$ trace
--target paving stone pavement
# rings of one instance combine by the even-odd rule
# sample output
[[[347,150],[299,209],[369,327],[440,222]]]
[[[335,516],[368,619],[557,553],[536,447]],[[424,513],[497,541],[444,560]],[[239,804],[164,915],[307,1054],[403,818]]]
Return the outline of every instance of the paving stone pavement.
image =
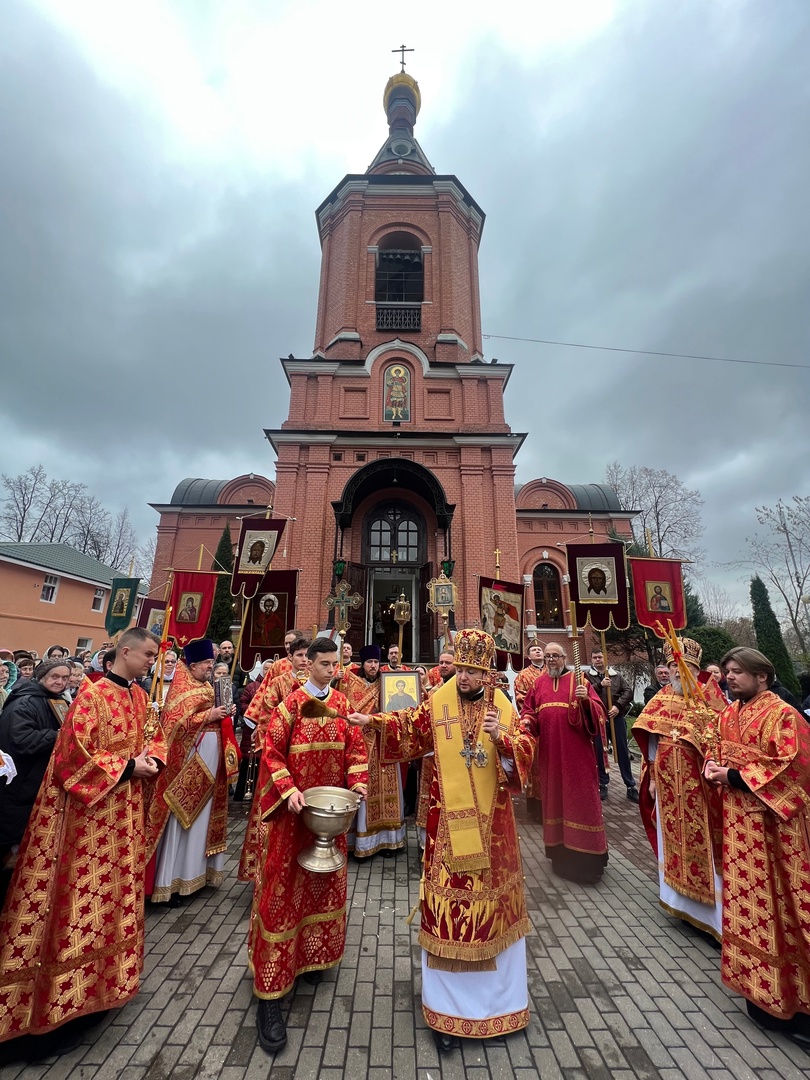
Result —
[[[419,951],[414,931],[404,921],[418,894],[419,860],[412,823],[407,851],[392,859],[350,860],[348,933],[344,961],[317,989],[302,983],[285,1003],[290,1041],[273,1060],[256,1045],[255,1011],[244,945],[251,889],[235,879],[245,819],[240,807],[232,810],[226,881],[218,890],[205,889],[181,909],[148,908],[146,969],[139,997],[88,1033],[86,1044],[60,1059],[36,1065],[0,1068],[1,1080],[342,1080],[509,1080],[584,1080],[700,1080],[797,1080],[810,1076],[810,1057],[784,1038],[760,1031],[747,1018],[741,1000],[721,987],[718,950],[697,933],[664,915],[657,906],[656,868],[634,804],[625,799],[620,781],[604,806],[612,853],[602,884],[586,889],[553,878],[543,852],[540,826],[527,821],[517,800],[529,909],[535,932],[527,939],[532,1020],[527,1030],[501,1039],[464,1041],[462,1050],[441,1058],[421,1015]]]

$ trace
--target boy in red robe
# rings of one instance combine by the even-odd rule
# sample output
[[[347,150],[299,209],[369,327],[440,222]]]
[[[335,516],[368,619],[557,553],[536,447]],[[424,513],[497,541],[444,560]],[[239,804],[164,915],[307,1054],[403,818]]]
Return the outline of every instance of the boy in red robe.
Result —
[[[249,964],[254,976],[254,995],[259,998],[257,1022],[260,1046],[270,1054],[284,1047],[287,1036],[279,1002],[292,988],[299,974],[315,985],[321,981],[321,972],[339,964],[345,948],[347,869],[315,874],[299,866],[296,856],[314,840],[299,815],[305,804],[303,792],[310,787],[324,785],[342,787],[366,794],[367,758],[362,734],[348,723],[349,704],[345,696],[329,687],[337,666],[337,644],[326,638],[316,639],[309,647],[310,674],[306,684],[292,692],[269,718],[264,741],[262,769],[266,780],[256,795],[267,830],[262,888],[255,891],[248,942]],[[337,848],[346,854],[345,836],[336,838]]]

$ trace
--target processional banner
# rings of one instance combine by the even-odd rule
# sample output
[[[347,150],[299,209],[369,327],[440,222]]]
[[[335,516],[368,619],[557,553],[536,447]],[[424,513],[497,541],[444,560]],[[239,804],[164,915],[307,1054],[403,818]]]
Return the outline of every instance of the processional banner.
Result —
[[[168,634],[179,646],[185,646],[192,640],[203,638],[206,633],[213,603],[218,575],[215,571],[174,571],[171,596],[169,603],[171,610],[169,618]]]
[[[105,630],[111,638],[129,625],[134,607],[140,582],[140,578],[114,578],[111,585],[111,589],[105,619]]]
[[[260,516],[242,518],[240,533],[235,557],[231,583],[231,594],[235,596],[242,594],[247,600],[255,597],[271,564],[286,524],[286,519],[274,519]]]
[[[512,664],[517,670],[521,666],[523,650],[523,620],[524,590],[523,585],[481,576],[479,580],[479,605],[481,628],[494,639],[496,648],[496,665],[499,670],[505,670],[509,657],[520,657],[521,661]]]
[[[630,624],[628,587],[624,545],[620,542],[593,544],[566,544],[570,598],[576,607],[577,627],[582,630],[588,621],[595,630],[602,632],[612,628],[626,630]]]
[[[286,633],[295,627],[297,595],[298,570],[271,571],[261,578],[250,600],[240,653],[239,662],[243,670],[250,671],[257,662],[284,655],[284,638]]]
[[[653,631],[659,637],[663,636],[656,627],[660,624],[665,627],[670,621],[674,630],[685,628],[687,624],[681,560],[659,558],[629,557],[637,622]]]

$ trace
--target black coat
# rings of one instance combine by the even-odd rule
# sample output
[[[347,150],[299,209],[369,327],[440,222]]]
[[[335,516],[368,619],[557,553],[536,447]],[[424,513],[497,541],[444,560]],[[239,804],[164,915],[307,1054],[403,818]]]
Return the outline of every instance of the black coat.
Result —
[[[14,686],[0,715],[0,750],[12,756],[18,774],[10,783],[0,782],[0,848],[19,843],[22,839],[48,765],[60,725],[50,701],[64,701],[62,695],[49,693],[38,681],[27,680]]]

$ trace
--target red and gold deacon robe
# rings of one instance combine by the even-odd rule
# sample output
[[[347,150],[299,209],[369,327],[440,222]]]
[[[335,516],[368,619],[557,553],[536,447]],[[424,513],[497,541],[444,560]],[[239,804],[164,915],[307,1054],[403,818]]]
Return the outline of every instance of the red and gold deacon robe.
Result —
[[[716,902],[715,867],[721,861],[722,799],[718,790],[704,780],[702,772],[712,730],[718,731],[720,715],[728,704],[713,680],[702,688],[704,700],[690,703],[667,684],[649,702],[631,728],[642,753],[642,768],[639,789],[639,806],[646,832],[656,855],[663,866],[664,882],[682,895],[707,905]],[[658,736],[654,762],[650,764],[650,735]],[[658,852],[656,813],[660,821],[664,851]],[[655,784],[655,798],[650,793],[651,778]]]
[[[196,740],[209,731],[216,733],[219,743],[219,757],[213,792],[213,804],[209,821],[205,852],[206,858],[224,851],[227,845],[227,821],[229,773],[234,776],[234,764],[238,772],[238,760],[231,721],[212,721],[207,718],[214,705],[214,689],[210,683],[196,680],[183,661],[179,660],[161,715],[168,751],[167,765],[158,778],[147,800],[146,817],[146,848],[148,861],[154,855],[171,811],[164,797],[167,789],[176,779],[182,784],[184,775],[191,784],[195,776],[200,780],[192,765],[192,752]],[[189,802],[195,802],[195,793],[190,791],[188,795]],[[223,738],[223,731],[229,724],[231,730]],[[226,761],[226,751],[234,756]]]
[[[443,681],[441,669],[438,664],[427,671],[430,687],[434,687],[440,685]]]
[[[405,833],[403,819],[402,793],[403,779],[400,764],[385,763],[381,760],[378,743],[372,731],[364,734],[368,759],[368,790],[364,805],[358,813],[355,823],[356,828],[350,837],[350,846],[358,859],[373,855],[382,848],[386,850],[398,850],[405,846]],[[378,711],[380,702],[380,681],[367,682],[361,678],[356,678],[350,703],[357,712],[368,714]],[[364,841],[363,838],[372,837],[384,832],[387,836],[382,839]]]
[[[523,726],[537,739],[537,749],[532,772],[543,804],[543,825],[545,849],[556,874],[586,883],[598,881],[607,862],[607,847],[594,751],[593,740],[604,720],[604,709],[593,687],[587,684],[588,698],[580,700],[575,697],[575,675],[569,671],[556,679],[543,671],[527,695],[522,714]]]
[[[24,1034],[42,1034],[80,1016],[123,1005],[137,993],[144,954],[144,826],[142,780],[120,781],[129,762],[147,747],[156,760],[165,761],[166,750],[161,729],[147,722],[147,695],[135,684],[130,690],[105,678],[83,685],[62,726],[21,846],[0,924],[0,1042]]]
[[[810,727],[802,716],[769,690],[744,704],[736,702],[726,708],[721,720],[721,765],[738,770],[749,791],[723,787],[723,920],[721,972],[723,983],[778,1019],[789,1019],[797,1013],[810,1013]]]
[[[370,727],[378,733],[381,757],[388,762],[409,761],[434,751],[434,770],[430,793],[421,898],[421,924],[419,942],[438,967],[453,971],[488,970],[495,957],[528,933],[530,925],[526,909],[521,859],[511,793],[521,791],[534,753],[534,738],[521,730],[518,714],[500,691],[495,692],[495,707],[500,711],[503,734],[497,749],[482,727],[486,708],[483,697],[471,702],[459,696],[453,677],[417,708],[372,716]],[[486,763],[466,769],[460,750],[465,732],[472,746],[485,745]],[[489,784],[486,796],[482,799],[481,783]],[[513,764],[507,770],[501,758]]]
[[[519,712],[522,710],[527,694],[541,674],[543,674],[545,669],[531,664],[520,671],[516,676],[514,684],[515,704]]]
[[[273,663],[268,673],[271,681],[292,670],[292,662],[289,656],[284,656]]]
[[[248,945],[249,962],[254,978],[254,994],[263,999],[283,998],[301,973],[331,968],[341,961],[345,944],[347,869],[328,873],[312,873],[299,866],[296,856],[315,840],[300,816],[289,811],[285,802],[293,791],[323,785],[354,789],[367,783],[366,748],[360,731],[348,724],[349,703],[341,693],[331,689],[323,704],[338,714],[333,717],[309,718],[301,715],[301,706],[313,698],[303,686],[290,694],[271,716],[267,726],[263,754],[267,781],[256,794],[267,830],[265,863],[261,875],[261,888],[255,888]],[[338,837],[335,844],[346,854],[345,837]]]
[[[250,765],[258,772],[254,778],[254,790],[259,791],[265,787],[268,780],[263,752],[267,726],[273,713],[289,694],[301,684],[291,669],[276,679],[270,679],[271,668],[245,711],[245,717],[256,724],[252,739],[254,750],[251,754],[257,760]],[[266,835],[266,828],[262,820],[260,799],[254,797],[250,805],[250,811],[243,844],[237,876],[239,880],[249,882],[255,881],[256,875],[264,865],[264,854],[263,847]],[[303,674],[306,680],[306,670]]]

